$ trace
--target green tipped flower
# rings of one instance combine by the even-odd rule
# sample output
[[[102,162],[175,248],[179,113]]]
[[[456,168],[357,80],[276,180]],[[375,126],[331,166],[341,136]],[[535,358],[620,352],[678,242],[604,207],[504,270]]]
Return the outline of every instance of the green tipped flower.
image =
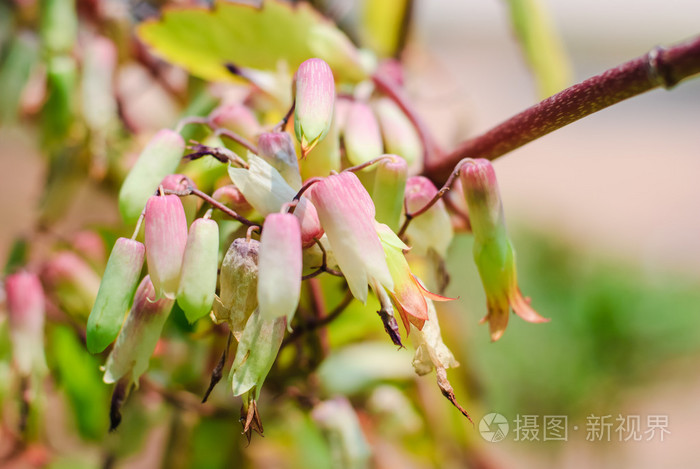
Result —
[[[118,335],[135,291],[143,264],[145,255],[145,248],[143,244],[137,241],[125,238],[119,238],[114,245],[102,278],[95,302],[87,322],[87,348],[92,353],[102,352]]]
[[[262,385],[276,358],[281,345],[285,330],[286,318],[282,317],[270,320],[265,320],[257,309],[250,317],[247,322],[239,343],[229,377],[234,395],[239,396],[254,388],[256,400],[259,395]]]
[[[304,156],[316,146],[318,142],[324,139],[330,128],[332,120],[335,96],[335,87],[333,74],[328,64],[321,59],[313,58],[302,63],[296,73],[294,86],[295,96],[295,102],[294,125],[296,137],[301,145],[302,156]]]
[[[119,193],[119,209],[125,222],[131,224],[135,223],[143,210],[150,196],[154,194],[164,178],[175,171],[179,164],[185,148],[185,143],[180,134],[171,130],[165,129],[158,132],[151,140],[141,153],[138,159],[130,171],[123,183]]]
[[[529,304],[529,300],[523,297],[518,286],[517,280],[514,251],[506,232],[503,210],[494,169],[488,160],[480,159],[465,163],[460,170],[460,176],[467,203],[474,236],[474,257],[487,297],[488,314],[481,321],[488,321],[492,340],[499,340],[506,328],[511,307],[518,316],[529,322],[547,322],[548,319],[541,317]]]
[[[218,225],[214,220],[201,218],[194,221],[190,228],[185,249],[177,297],[177,303],[183,310],[189,322],[193,322],[206,315],[211,311],[215,295],[217,276],[219,237]]]
[[[178,196],[172,195],[155,195],[148,199],[146,206],[144,222],[145,245],[148,270],[155,289],[157,299],[164,295],[174,300],[178,289],[184,253],[187,240],[187,224],[184,209]]]
[[[156,299],[156,291],[148,274],[139,285],[135,294],[133,305],[121,330],[114,346],[106,362],[103,381],[108,384],[114,383],[124,377],[131,383],[138,385],[138,379],[148,368],[149,360],[155,349],[161,334],[163,326],[173,307],[175,301],[165,297]]]
[[[372,197],[375,205],[376,213],[375,217],[378,222],[386,224],[395,232],[399,230],[400,220],[403,208],[404,195],[407,177],[407,162],[402,158],[395,155],[385,155],[391,158],[383,160],[377,164]]]
[[[237,238],[233,241],[227,251],[221,266],[219,299],[215,301],[214,315],[217,321],[229,323],[230,329],[236,340],[240,341],[242,333],[250,316],[257,307],[258,257],[260,242],[254,239]]]

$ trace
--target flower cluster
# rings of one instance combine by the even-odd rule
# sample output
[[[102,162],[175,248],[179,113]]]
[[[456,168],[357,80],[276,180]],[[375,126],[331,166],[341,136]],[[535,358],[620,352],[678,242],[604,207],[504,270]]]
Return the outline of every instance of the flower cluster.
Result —
[[[332,69],[319,58],[302,63],[294,77],[293,137],[286,129],[286,119],[273,128],[264,125],[241,103],[222,104],[205,122],[214,132],[180,165],[186,146],[179,134],[166,129],[156,134],[143,151],[122,185],[119,204],[125,222],[137,225],[132,239],[119,238],[113,248],[87,322],[87,346],[92,353],[101,352],[114,342],[106,362],[104,382],[115,383],[122,399],[145,372],[168,316],[176,304],[191,323],[208,316],[217,324],[226,324],[237,345],[228,380],[234,395],[242,396],[246,431],[262,430],[256,402],[287,334],[305,326],[297,316],[304,280],[326,272],[343,277],[352,296],[366,305],[372,291],[379,303],[379,317],[392,342],[402,347],[405,337],[411,336],[415,345],[414,368],[421,375],[435,370],[442,393],[468,416],[457,403],[444,371],[458,364],[442,339],[434,302],[451,300],[429,289],[443,290],[444,283],[437,280],[453,234],[449,215],[436,186],[418,174],[422,168],[423,147],[413,124],[393,100],[377,92],[338,99]],[[527,321],[543,321],[522,297],[516,282],[513,249],[505,233],[502,209],[492,166],[485,160],[462,163],[459,173],[475,239],[475,258],[487,295],[492,339],[497,340],[504,331],[510,307]],[[212,155],[207,164],[186,163]],[[119,409],[112,409],[114,427],[118,422]],[[218,210],[214,213],[200,202],[200,198]],[[148,274],[139,283],[145,260]],[[226,146],[220,137],[234,141]],[[184,174],[173,174],[181,166]]]

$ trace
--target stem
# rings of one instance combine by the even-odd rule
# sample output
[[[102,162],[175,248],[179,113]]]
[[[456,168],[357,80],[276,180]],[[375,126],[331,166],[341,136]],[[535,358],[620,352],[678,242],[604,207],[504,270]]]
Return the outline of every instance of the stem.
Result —
[[[294,330],[294,332],[287,336],[282,343],[280,350],[290,343],[294,342],[304,335],[328,324],[338,317],[354,299],[354,297],[348,289],[343,299],[328,315],[318,319],[313,320],[301,325]]]
[[[215,129],[214,135],[226,137],[230,139],[244,147],[252,153],[258,156],[258,150],[256,146],[246,139],[238,134],[227,129],[221,128]]]
[[[634,59],[570,87],[550,97],[514,116],[487,132],[461,143],[457,149],[441,158],[427,159],[423,174],[439,185],[448,178],[454,165],[464,158],[483,158],[492,160],[566,125],[621,101],[658,87],[669,89],[684,79],[700,73],[700,35],[688,41],[666,49],[659,46],[643,56]]]
[[[234,152],[226,148],[218,147],[211,147],[192,140],[192,144],[190,148],[191,152],[183,157],[185,159],[194,160],[206,156],[211,156],[223,163],[231,163],[237,166],[247,169],[249,168],[248,163],[241,158]]]
[[[365,162],[355,166],[349,167],[343,170],[344,173],[346,171],[351,172],[355,172],[359,171],[384,160],[393,160],[395,156],[389,155],[384,155],[379,157],[378,157]]]
[[[201,198],[211,205],[227,215],[248,226],[261,227],[258,223],[253,222],[235,212],[207,194],[193,187],[189,187],[188,189],[180,191],[165,189],[162,193],[175,195],[182,197],[190,195],[194,195]]]

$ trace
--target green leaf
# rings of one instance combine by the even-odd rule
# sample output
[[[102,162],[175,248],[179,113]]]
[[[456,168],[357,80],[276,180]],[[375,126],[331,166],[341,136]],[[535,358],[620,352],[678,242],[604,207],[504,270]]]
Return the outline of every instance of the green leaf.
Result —
[[[543,98],[559,92],[569,84],[571,80],[570,66],[560,39],[555,29],[543,0],[508,0],[514,31],[524,50],[529,65],[534,72],[537,83],[539,96]]]
[[[359,81],[366,77],[355,48],[346,36],[331,23],[306,3],[300,3],[295,6],[276,0],[264,1],[262,8],[228,2],[219,3],[213,9],[193,8],[169,8],[164,10],[161,19],[146,21],[138,29],[138,36],[165,59],[184,68],[194,75],[212,81],[230,81],[234,79],[225,67],[225,63],[234,63],[238,66],[271,71],[277,70],[280,61],[286,61],[290,73],[294,72],[302,62],[311,57],[319,57],[329,63],[337,80]]]

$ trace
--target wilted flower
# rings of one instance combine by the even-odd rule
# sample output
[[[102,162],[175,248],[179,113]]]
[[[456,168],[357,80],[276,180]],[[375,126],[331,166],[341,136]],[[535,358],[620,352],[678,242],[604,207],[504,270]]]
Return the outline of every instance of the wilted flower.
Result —
[[[147,370],[150,358],[153,353],[165,322],[171,311],[175,300],[165,297],[157,298],[155,288],[148,275],[141,282],[136,291],[133,304],[107,360],[103,380],[106,384],[110,384],[125,378],[131,383],[138,385],[139,377]]]
[[[346,155],[351,164],[358,165],[379,157],[383,152],[383,148],[382,139],[378,123],[373,111],[366,102],[356,101],[352,103],[348,113],[343,132]]]
[[[506,232],[503,210],[494,169],[489,160],[479,159],[473,161],[469,161],[460,168],[460,176],[467,201],[474,239],[473,254],[487,297],[488,314],[481,322],[489,321],[492,341],[498,340],[504,332],[508,322],[510,308],[519,316],[529,322],[544,322],[548,321],[531,308],[528,301],[521,294],[517,281],[514,251]]]
[[[7,276],[4,283],[13,351],[13,359],[21,376],[28,376],[35,372],[43,372],[45,368],[44,343],[45,298],[42,286],[36,274],[25,271],[21,271]]]
[[[335,95],[335,87],[333,74],[328,64],[321,59],[313,58],[302,63],[296,73],[295,78],[295,101],[294,126],[297,139],[301,145],[302,156],[304,156],[316,146],[318,142],[324,138],[329,131],[333,115],[333,110]]]
[[[215,296],[217,277],[219,237],[219,229],[217,224],[213,219],[199,218],[192,223],[188,235],[182,263],[182,268],[177,295],[177,302],[184,312],[189,322],[193,322],[206,315],[211,311]]]
[[[218,322],[228,322],[232,333],[236,339],[240,342],[242,332],[250,316],[257,307],[258,258],[260,242],[254,239],[237,238],[229,246],[221,266],[219,300],[215,300],[214,315]]]
[[[178,196],[172,195],[155,195],[148,199],[145,212],[145,242],[148,270],[158,298],[164,295],[169,298],[175,299],[178,288],[184,252],[187,241],[187,224],[184,210]]]
[[[142,212],[147,201],[154,193],[163,179],[168,175],[174,172],[179,164],[185,148],[185,143],[182,137],[177,132],[167,129],[158,132],[143,150],[124,181],[119,193],[119,206],[123,219],[128,223],[135,223]]]
[[[350,172],[343,172],[336,175],[332,175],[311,186],[308,192],[311,200],[317,208],[319,218],[328,238],[329,243],[339,267],[344,274],[351,292],[358,299],[364,303],[367,298],[367,285],[382,286],[392,292],[394,285],[388,268],[383,249],[375,228],[375,210],[373,202],[356,175]]]
[[[273,213],[279,212],[284,204],[292,202],[297,192],[289,186],[276,169],[259,157],[249,154],[248,160],[249,164],[249,169],[230,167],[229,174],[232,180],[255,210],[264,216]],[[300,221],[303,246],[308,247],[314,243],[314,238],[320,238],[323,233],[315,207],[307,198],[302,196],[297,205],[294,214]]]
[[[287,317],[287,324],[290,323],[298,305],[300,295],[302,268],[302,252],[300,226],[297,218],[288,213],[274,213],[266,216],[261,236],[259,258],[259,269],[257,295],[260,313],[263,320],[271,320],[281,317]]]
[[[429,373],[436,368],[453,368],[459,365],[454,356],[444,343],[441,335],[441,331],[435,308],[431,300],[427,300],[427,315],[428,319],[422,329],[416,328],[413,335],[413,341],[415,349],[415,354],[413,360],[413,365],[417,374],[422,376]]]
[[[109,257],[92,310],[88,319],[86,337],[88,350],[92,353],[102,352],[117,336],[124,320],[124,316],[128,310],[138,282],[145,256],[145,248],[143,244],[137,241],[125,238],[118,238]]]

